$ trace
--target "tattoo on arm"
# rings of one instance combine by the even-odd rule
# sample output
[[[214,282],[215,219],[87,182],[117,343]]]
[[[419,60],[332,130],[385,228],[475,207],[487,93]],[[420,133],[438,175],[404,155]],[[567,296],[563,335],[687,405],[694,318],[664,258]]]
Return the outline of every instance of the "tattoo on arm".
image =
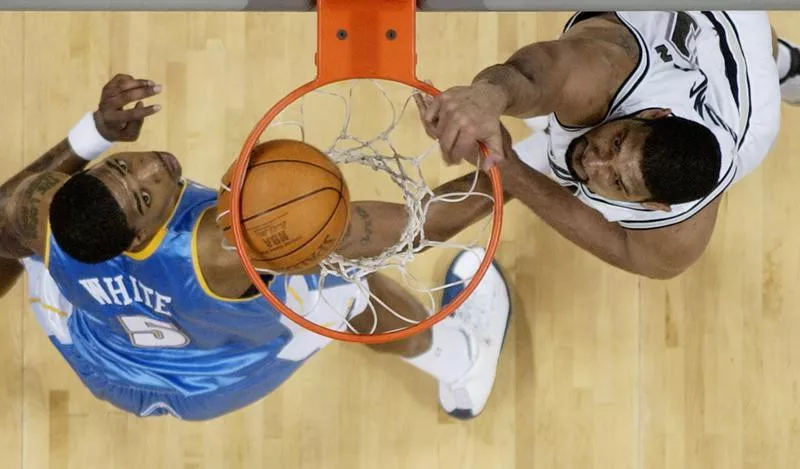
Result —
[[[345,232],[342,238],[342,245],[349,243],[349,239],[352,231],[352,219],[348,224]]]
[[[18,233],[23,237],[32,239],[36,237],[38,232],[38,228],[41,221],[39,217],[39,208],[43,196],[61,181],[51,173],[43,173],[35,178],[25,190],[22,195],[22,200],[19,201],[18,215],[16,221]]]
[[[14,195],[20,183],[34,174],[54,171],[68,174],[72,174],[82,170],[87,166],[88,162],[75,154],[67,139],[64,139],[0,186],[0,256],[15,258],[23,257],[31,254],[21,241],[18,236],[35,236],[38,228],[36,222],[38,215],[38,204],[41,200],[42,195],[58,183],[58,179],[51,174],[45,175],[32,182],[30,187],[26,188],[21,199],[14,199]],[[14,220],[8,218],[15,213]]]
[[[372,218],[368,210],[361,206],[356,205],[353,207],[354,212],[343,236],[342,240],[337,248],[338,252],[352,249],[357,240],[360,246],[367,246],[371,244],[373,232]],[[354,230],[354,224],[358,224]],[[359,239],[354,239],[354,237],[360,237]]]
[[[29,173],[33,173],[51,171],[56,171],[68,174],[72,174],[80,171],[87,166],[88,161],[76,155],[70,145],[67,139],[64,139],[24,169]]]
[[[7,203],[9,198],[13,193],[21,182],[33,174],[52,171],[55,171],[67,174],[72,174],[82,170],[89,162],[81,158],[76,155],[70,146],[67,139],[64,139],[40,157],[14,176],[0,186],[0,204]]]
[[[6,196],[5,200],[0,200],[0,206],[2,210],[2,217],[0,221],[0,257],[17,259],[31,255],[31,244],[36,242],[40,234],[40,228],[42,221],[41,217],[48,215],[40,213],[41,204],[46,194],[61,181],[54,173],[42,173],[31,180],[23,190]]]
[[[370,243],[372,234],[372,222],[371,218],[369,214],[365,209],[361,207],[357,207],[356,210],[357,213],[360,217],[364,225],[364,233],[360,240],[360,245],[364,246]]]

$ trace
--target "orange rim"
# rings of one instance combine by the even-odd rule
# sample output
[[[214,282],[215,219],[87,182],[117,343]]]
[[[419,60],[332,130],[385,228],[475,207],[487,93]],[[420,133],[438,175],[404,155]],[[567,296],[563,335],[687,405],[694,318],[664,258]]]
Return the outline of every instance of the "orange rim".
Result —
[[[352,79],[383,79],[406,84],[434,97],[440,93],[436,88],[417,79],[414,72],[416,60],[414,42],[415,0],[318,0],[318,49],[316,59],[318,71],[316,79],[294,90],[273,106],[257,123],[247,138],[238,158],[231,184],[231,225],[237,252],[248,276],[258,290],[276,310],[301,326],[323,336],[343,341],[373,344],[401,340],[426,330],[442,320],[460,306],[476,288],[490,266],[499,242],[503,215],[503,192],[499,171],[494,167],[490,171],[494,200],[492,230],[486,253],[476,273],[464,289],[452,301],[430,317],[412,326],[398,331],[372,334],[361,334],[332,330],[309,321],[289,308],[272,293],[246,255],[246,243],[241,222],[241,194],[252,150],[267,127],[288,105],[315,89],[334,82]],[[487,149],[481,144],[481,151],[486,157]]]

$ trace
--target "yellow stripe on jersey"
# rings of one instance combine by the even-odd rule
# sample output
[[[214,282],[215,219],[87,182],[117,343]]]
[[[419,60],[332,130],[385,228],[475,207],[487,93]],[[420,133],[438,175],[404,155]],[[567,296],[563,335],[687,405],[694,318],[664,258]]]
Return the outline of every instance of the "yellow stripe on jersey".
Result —
[[[49,218],[46,226],[45,243],[43,263],[46,270],[49,266],[50,248],[51,227],[50,227]]]
[[[61,317],[66,318],[70,315],[69,314],[59,309],[49,305],[42,302],[40,298],[30,298],[29,300],[32,305],[38,303],[40,308],[54,313]]]
[[[201,287],[207,296],[219,301],[230,302],[243,302],[250,301],[260,296],[260,293],[250,297],[240,298],[227,298],[219,295],[212,291],[202,273],[199,263],[199,256],[197,238],[200,224],[209,210],[214,209],[214,207],[210,207],[202,212],[196,221],[192,230],[191,243],[191,252],[193,268],[196,278]]]
[[[294,287],[290,286],[287,286],[287,290],[286,290],[298,303],[303,310],[305,310],[304,303],[302,298]]]

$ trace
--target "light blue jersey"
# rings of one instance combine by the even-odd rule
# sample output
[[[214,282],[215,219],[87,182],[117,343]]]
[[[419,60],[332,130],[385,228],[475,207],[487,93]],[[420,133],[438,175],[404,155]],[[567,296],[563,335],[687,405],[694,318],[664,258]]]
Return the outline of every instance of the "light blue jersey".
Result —
[[[224,299],[210,291],[199,268],[196,235],[202,215],[216,206],[216,192],[186,181],[178,203],[168,222],[146,248],[136,253],[127,253],[101,264],[84,264],[73,259],[61,250],[56,241],[50,236],[44,262],[59,292],[72,306],[66,325],[70,343],[51,337],[67,359],[97,396],[139,415],[157,415],[169,412],[187,419],[210,418],[243,406],[265,395],[291,375],[309,354],[290,360],[277,357],[293,339],[293,332],[275,309],[260,295],[242,299]],[[286,296],[286,279],[278,276],[269,288],[283,301]],[[317,276],[305,276],[292,279],[304,282],[309,292],[316,288]]]

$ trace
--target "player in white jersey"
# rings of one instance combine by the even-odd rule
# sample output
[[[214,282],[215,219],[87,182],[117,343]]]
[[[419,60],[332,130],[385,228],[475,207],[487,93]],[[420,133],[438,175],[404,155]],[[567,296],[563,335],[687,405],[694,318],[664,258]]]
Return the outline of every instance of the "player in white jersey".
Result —
[[[788,41],[777,42],[765,12],[658,12],[582,12],[572,16],[559,40],[531,44],[514,53],[506,62],[482,70],[469,86],[451,88],[436,98],[418,99],[429,134],[438,139],[448,161],[476,160],[478,140],[484,142],[491,152],[486,165],[497,164],[503,175],[505,189],[568,239],[607,262],[633,273],[655,278],[668,278],[678,275],[699,258],[711,237],[722,192],[756,168],[768,153],[779,130],[781,94],[788,103],[800,104],[800,54]],[[499,120],[501,115],[520,117],[539,132],[514,146]]]

